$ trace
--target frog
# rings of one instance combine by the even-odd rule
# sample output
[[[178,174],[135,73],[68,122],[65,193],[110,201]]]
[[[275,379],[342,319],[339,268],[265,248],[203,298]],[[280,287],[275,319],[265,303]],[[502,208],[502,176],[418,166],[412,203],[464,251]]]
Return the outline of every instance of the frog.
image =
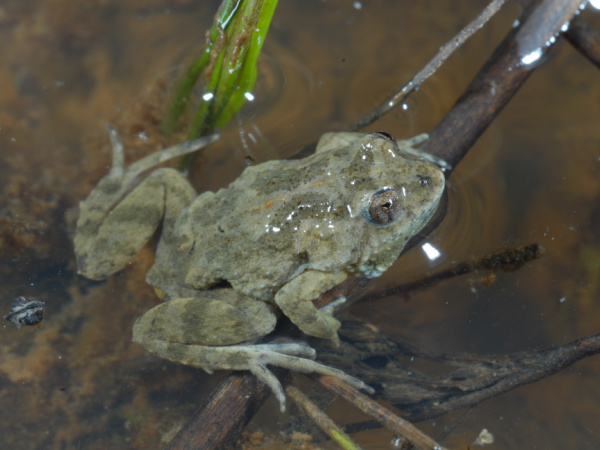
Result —
[[[124,168],[124,150],[116,131],[109,129],[114,165],[80,205],[74,243],[78,272],[91,280],[103,280],[123,269],[159,230],[154,262],[145,278],[163,301],[140,316],[133,326],[133,340],[157,356],[211,373],[216,370],[247,370],[269,386],[285,412],[285,396],[281,383],[267,366],[276,366],[300,372],[333,375],[362,390],[373,392],[371,387],[341,370],[317,362],[314,348],[300,340],[282,342],[268,339],[281,317],[285,316],[306,335],[327,340],[337,346],[340,324],[333,312],[346,300],[343,296],[324,308],[317,308],[312,301],[351,276],[379,277],[394,263],[410,238],[419,233],[437,208],[445,186],[444,172],[415,147],[427,138],[426,134],[398,141],[388,133],[332,132],[321,136],[314,154],[301,159],[273,160],[247,167],[235,181],[218,191],[197,192],[182,173],[171,167],[154,167],[164,161],[198,150],[219,138],[215,135],[178,144],[145,157]]]

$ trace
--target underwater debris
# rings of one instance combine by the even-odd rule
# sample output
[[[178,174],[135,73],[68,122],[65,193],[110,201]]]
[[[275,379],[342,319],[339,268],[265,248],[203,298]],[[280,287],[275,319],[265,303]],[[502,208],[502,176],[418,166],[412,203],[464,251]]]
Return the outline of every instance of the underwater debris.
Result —
[[[45,302],[32,298],[18,296],[13,300],[10,312],[2,318],[14,324],[19,330],[22,325],[30,326],[39,324],[42,321],[45,308]]]

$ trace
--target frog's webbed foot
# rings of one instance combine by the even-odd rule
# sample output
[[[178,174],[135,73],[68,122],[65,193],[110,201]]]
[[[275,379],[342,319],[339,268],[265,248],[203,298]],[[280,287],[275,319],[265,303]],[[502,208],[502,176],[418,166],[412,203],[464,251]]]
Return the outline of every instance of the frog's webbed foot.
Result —
[[[308,345],[296,343],[275,344],[239,345],[215,347],[191,345],[162,341],[145,342],[144,344],[148,350],[163,358],[195,367],[201,368],[210,373],[214,370],[248,370],[271,389],[280,404],[280,408],[283,413],[286,407],[286,398],[281,384],[277,378],[266,366],[270,365],[304,373],[316,373],[334,376],[339,378],[353,387],[373,393],[373,389],[360,380],[353,377],[340,370],[319,363],[313,360],[316,354],[315,350]]]

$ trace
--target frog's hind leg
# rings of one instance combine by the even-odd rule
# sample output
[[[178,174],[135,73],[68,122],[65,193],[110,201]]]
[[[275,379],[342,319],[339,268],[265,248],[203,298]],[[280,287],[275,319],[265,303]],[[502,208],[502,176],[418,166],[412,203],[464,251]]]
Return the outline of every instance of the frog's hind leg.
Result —
[[[115,130],[107,125],[113,150],[112,154],[113,162],[110,172],[102,178],[86,199],[80,203],[80,212],[74,241],[78,268],[80,273],[91,279],[103,279],[122,268],[141,248],[150,238],[164,217],[165,228],[179,214],[180,210],[196,197],[195,191],[183,176],[173,169],[162,168],[155,171],[139,184],[139,179],[142,173],[167,160],[190,153],[208,145],[218,139],[219,135],[215,134],[192,141],[183,142],[163,150],[147,155],[124,169],[124,151],[123,146]]]
[[[315,350],[306,344],[296,343],[280,343],[250,344],[256,339],[268,335],[275,328],[276,320],[272,305],[235,292],[230,289],[224,289],[198,293],[208,297],[180,298],[159,304],[142,315],[133,326],[133,341],[142,345],[151,353],[174,362],[203,369],[210,373],[215,370],[249,370],[272,389],[284,410],[285,396],[281,384],[266,366],[271,365],[307,373],[313,372],[335,376],[358,388],[370,390],[364,383],[338,370],[313,361],[316,355]]]
[[[153,172],[128,194],[108,213],[101,216],[86,201],[80,204],[80,215],[74,242],[79,272],[89,278],[99,280],[107,277],[124,267],[150,239],[162,221],[167,230],[183,208],[189,204],[197,195],[192,186],[178,171],[170,168],[160,168]],[[104,192],[98,192],[98,188],[89,195],[102,196]]]

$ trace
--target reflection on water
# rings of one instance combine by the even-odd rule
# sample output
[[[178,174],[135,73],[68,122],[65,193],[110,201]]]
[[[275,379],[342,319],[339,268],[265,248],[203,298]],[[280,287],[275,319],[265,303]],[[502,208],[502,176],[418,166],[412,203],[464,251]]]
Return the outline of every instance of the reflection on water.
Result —
[[[14,296],[37,297],[47,303],[42,327],[17,329],[7,322],[0,335],[1,448],[160,448],[166,443],[220,378],[154,358],[131,342],[131,327],[136,318],[159,301],[143,279],[152,261],[152,249],[144,249],[126,270],[102,283],[76,277],[71,242],[77,204],[108,169],[109,151],[103,124],[109,122],[119,129],[131,161],[169,143],[155,130],[171,86],[167,74],[203,44],[203,33],[215,12],[216,2],[93,2],[85,3],[7,0],[0,5],[0,81],[0,263],[2,316],[7,313]],[[496,284],[486,288],[462,278],[398,299],[355,305],[352,311],[390,333],[435,351],[497,353],[554,345],[597,332],[600,247],[598,240],[599,206],[599,89],[596,70],[564,42],[559,42],[545,65],[539,69],[483,137],[450,179],[448,216],[429,241],[446,257],[439,268],[513,244],[541,243],[547,250],[546,256],[516,272],[499,275]],[[282,2],[273,21],[256,98],[190,176],[198,190],[214,189],[234,179],[248,162],[288,156],[323,133],[353,122],[411,77],[443,43],[474,16],[480,3],[447,1],[430,8],[421,3],[389,1],[352,3],[333,0],[316,4]],[[485,403],[470,414],[445,442],[449,447],[466,448],[485,427],[496,436],[496,448],[590,448],[598,445],[598,361],[592,358],[563,373]],[[515,20],[516,8],[512,4],[460,51],[408,103],[408,109],[394,113],[371,127],[404,138],[433,128]],[[433,271],[420,250],[414,249],[377,282],[378,289]],[[270,402],[252,426],[266,426],[270,436],[287,422]],[[375,430],[357,437],[365,448],[388,448],[391,437]],[[340,402],[331,413],[340,424],[362,419]],[[422,425],[433,437],[439,436],[455,416]],[[582,15],[599,26],[591,10]]]

